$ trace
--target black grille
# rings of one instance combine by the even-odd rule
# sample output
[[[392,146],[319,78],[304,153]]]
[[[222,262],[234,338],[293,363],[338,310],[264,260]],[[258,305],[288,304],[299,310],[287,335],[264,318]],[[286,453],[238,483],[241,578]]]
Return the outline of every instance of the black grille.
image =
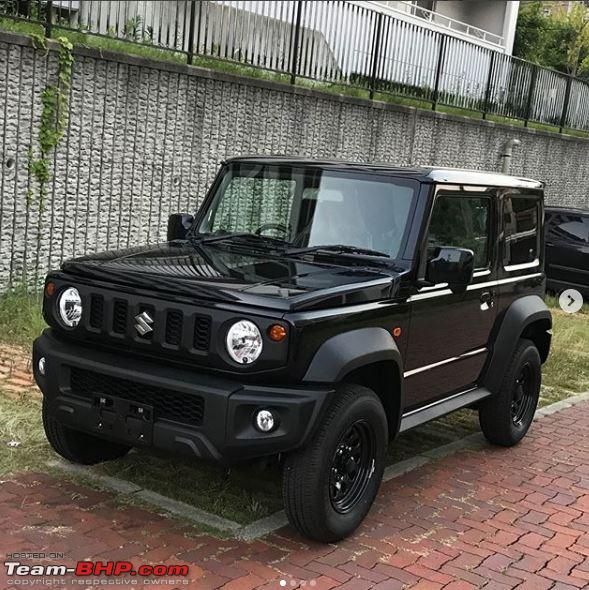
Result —
[[[91,298],[90,309],[90,315],[89,322],[91,327],[95,329],[101,329],[103,325],[104,311],[104,298],[102,295],[92,294]]]
[[[71,368],[71,378],[70,385],[72,394],[85,398],[100,395],[112,396],[153,406],[155,419],[165,419],[195,426],[202,425],[204,413],[204,399],[200,396],[187,394],[163,388],[138,383],[124,379],[117,378],[77,368]]]
[[[147,350],[148,345],[152,346],[154,351],[159,348],[163,354],[167,353],[171,355],[188,354],[204,362],[208,355],[212,333],[212,316],[186,306],[182,307],[176,303],[170,305],[162,301],[153,304],[149,299],[136,301],[135,298],[128,299],[122,294],[89,293],[89,308],[86,323],[87,329],[95,334],[99,333],[104,337],[109,337],[118,342],[125,342],[129,347]],[[139,324],[138,318],[144,311],[148,314],[147,323],[151,329],[143,334],[136,328]]]
[[[206,316],[195,316],[195,320],[194,339],[193,343],[195,349],[204,351],[208,350],[209,346],[211,325],[211,318]]]
[[[127,316],[128,306],[127,301],[123,300],[115,300],[114,304],[113,313],[113,322],[112,329],[114,333],[121,334],[125,334],[127,330]]]
[[[165,343],[172,345],[177,346],[181,343],[183,323],[183,315],[181,311],[177,310],[172,310],[167,313],[165,335]]]

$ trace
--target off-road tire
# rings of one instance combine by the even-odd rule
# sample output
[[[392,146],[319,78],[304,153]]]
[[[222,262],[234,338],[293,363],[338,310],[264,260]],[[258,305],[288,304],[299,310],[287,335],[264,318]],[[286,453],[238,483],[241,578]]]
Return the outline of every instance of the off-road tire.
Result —
[[[335,542],[351,534],[362,521],[368,512],[378,491],[383,476],[386,449],[388,440],[387,419],[383,406],[374,392],[365,387],[352,384],[343,384],[338,388],[317,429],[304,448],[289,455],[286,459],[283,471],[283,500],[289,521],[302,535],[321,542]],[[361,444],[357,447],[352,442],[348,448],[366,448],[369,452],[360,454],[365,458],[357,463],[352,459],[352,465],[369,465],[369,469],[357,469],[356,473],[364,473],[356,480],[364,483],[358,486],[350,508],[342,514],[343,507],[335,508],[339,500],[332,498],[332,493],[339,493],[339,489],[334,487],[332,478],[337,478],[340,458],[336,454],[354,438],[354,433],[360,434]],[[349,460],[345,470],[349,476]]]
[[[50,415],[47,407],[47,403],[44,398],[42,410],[42,419],[46,436],[53,449],[64,458],[71,462],[80,464],[89,465],[121,458],[128,453],[131,447],[106,440],[75,430],[63,425]]]
[[[504,375],[499,392],[482,402],[479,407],[479,422],[482,430],[488,441],[494,444],[508,447],[517,444],[524,437],[532,423],[538,402],[541,382],[541,362],[539,352],[532,341],[525,339],[520,339],[515,352]],[[519,419],[514,414],[514,406],[517,402],[519,382],[523,373],[527,375],[525,407],[521,408]]]

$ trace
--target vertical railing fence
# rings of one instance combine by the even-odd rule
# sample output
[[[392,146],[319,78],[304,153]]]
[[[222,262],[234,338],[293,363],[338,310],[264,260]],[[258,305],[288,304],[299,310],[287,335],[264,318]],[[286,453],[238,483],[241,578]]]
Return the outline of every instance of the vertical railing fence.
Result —
[[[442,33],[419,25],[415,15],[408,20],[356,3],[343,0],[279,0],[268,2],[260,0],[220,1],[174,0],[0,0],[0,21],[23,21],[51,36],[61,31],[76,31],[76,41],[121,50],[121,41],[142,45],[147,55],[153,56],[153,51],[170,51],[189,64],[211,66],[214,60],[233,63],[232,71],[247,73],[253,68],[265,70],[264,76],[294,83],[310,83],[318,87],[380,99],[398,97],[415,106],[449,107],[482,114],[483,118],[523,120],[526,126],[531,123],[553,126],[562,132],[568,129],[589,130],[589,85],[584,81],[510,56],[480,43],[469,42],[461,36]]]

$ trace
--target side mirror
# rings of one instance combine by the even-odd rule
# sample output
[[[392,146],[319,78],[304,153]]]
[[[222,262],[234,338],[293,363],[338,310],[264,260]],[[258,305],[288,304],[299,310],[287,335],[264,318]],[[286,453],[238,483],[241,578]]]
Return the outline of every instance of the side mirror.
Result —
[[[194,220],[193,214],[176,213],[170,215],[168,219],[167,234],[167,240],[169,241],[186,239],[186,235]]]
[[[435,257],[427,263],[426,279],[434,284],[447,283],[452,291],[464,291],[472,279],[474,268],[474,254],[472,250],[453,247],[442,247],[436,249]]]

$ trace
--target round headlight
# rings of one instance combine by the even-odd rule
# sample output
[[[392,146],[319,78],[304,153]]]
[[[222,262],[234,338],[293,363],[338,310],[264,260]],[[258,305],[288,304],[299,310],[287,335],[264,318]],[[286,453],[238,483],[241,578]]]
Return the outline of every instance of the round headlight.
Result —
[[[227,333],[226,342],[226,347],[229,354],[233,360],[240,364],[251,364],[260,356],[263,346],[262,336],[259,329],[253,322],[246,320],[242,320],[233,324]]]
[[[60,294],[58,300],[57,305],[59,317],[64,326],[69,328],[73,328],[77,326],[82,316],[82,302],[81,297],[77,289],[69,287]]]

